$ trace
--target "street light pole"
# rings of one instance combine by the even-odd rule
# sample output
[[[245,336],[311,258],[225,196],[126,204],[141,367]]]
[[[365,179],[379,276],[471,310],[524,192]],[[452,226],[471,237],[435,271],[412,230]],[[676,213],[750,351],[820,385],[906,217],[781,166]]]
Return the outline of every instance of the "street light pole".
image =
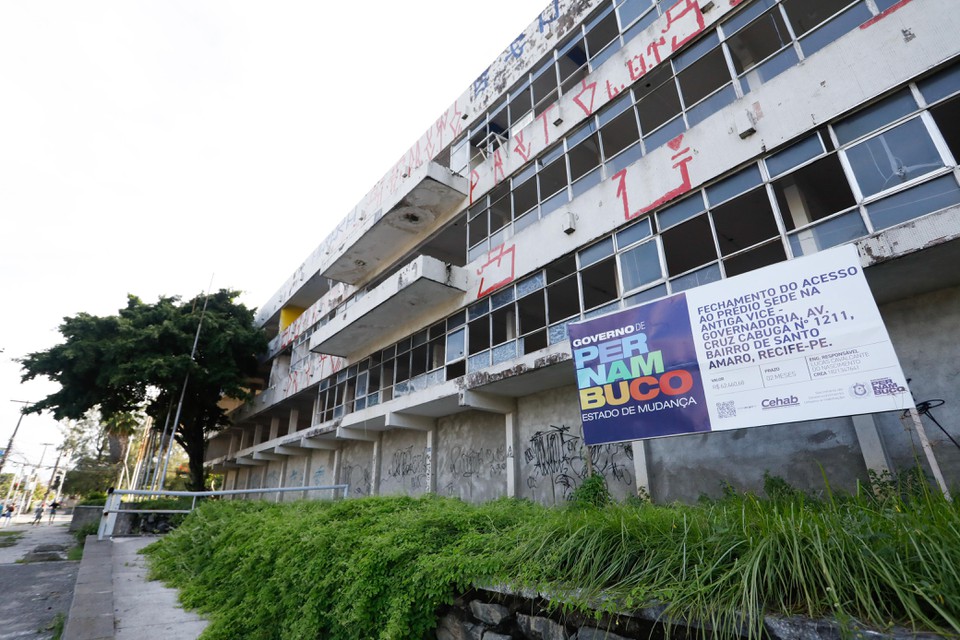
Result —
[[[12,449],[15,436],[16,436],[24,414],[22,409],[14,430],[9,439],[7,447],[4,451],[2,458],[0,458],[0,472],[1,474],[8,457]],[[11,400],[11,402],[26,404],[33,404],[33,402],[16,400]]]

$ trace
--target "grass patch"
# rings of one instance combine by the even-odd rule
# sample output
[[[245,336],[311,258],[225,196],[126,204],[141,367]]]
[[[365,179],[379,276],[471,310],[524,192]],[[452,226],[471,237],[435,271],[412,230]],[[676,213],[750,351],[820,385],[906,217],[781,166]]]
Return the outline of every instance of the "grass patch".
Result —
[[[63,632],[65,627],[66,617],[62,612],[58,612],[54,618],[48,626],[40,630],[41,632],[46,631],[52,631],[53,635],[51,636],[51,640],[61,640]]]
[[[67,553],[66,559],[69,561],[81,561],[83,556],[83,552],[84,548],[82,544],[70,548]]]
[[[477,506],[441,497],[367,498],[334,502],[270,503],[233,501],[204,504],[175,531],[146,549],[154,576],[180,588],[182,602],[211,618],[203,638],[366,638],[374,628],[380,638],[423,638],[434,628],[436,610],[473,584],[502,583],[560,594],[554,604],[568,611],[618,610],[663,603],[668,619],[694,618],[709,623],[715,633],[761,636],[764,613],[833,618],[850,630],[860,625],[881,629],[897,626],[952,635],[960,633],[955,603],[960,602],[960,511],[936,494],[835,497],[814,499],[799,492],[783,490],[768,498],[730,493],[722,500],[692,505],[609,504],[596,486],[580,501],[565,508],[546,508],[525,501],[505,499]]]
[[[0,531],[0,548],[10,547],[15,545],[19,539],[23,537],[23,532],[15,531]]]

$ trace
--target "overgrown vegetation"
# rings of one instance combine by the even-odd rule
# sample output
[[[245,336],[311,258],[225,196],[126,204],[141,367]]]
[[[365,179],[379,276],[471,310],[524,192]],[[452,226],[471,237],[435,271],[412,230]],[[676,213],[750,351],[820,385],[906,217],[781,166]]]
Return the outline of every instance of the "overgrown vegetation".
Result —
[[[422,638],[434,626],[436,609],[475,584],[502,583],[557,594],[556,605],[563,610],[621,610],[652,604],[665,604],[664,620],[696,619],[710,626],[703,634],[728,636],[736,630],[759,637],[765,612],[833,618],[849,629],[862,626],[960,633],[956,603],[960,601],[960,515],[956,506],[925,490],[902,496],[897,490],[817,499],[768,480],[768,497],[729,494],[722,500],[690,506],[657,506],[644,502],[610,503],[598,481],[565,509],[552,509],[508,499],[476,506],[438,497],[368,498],[335,502],[300,502],[281,505],[239,501],[207,503],[190,515],[178,530],[147,549],[154,576],[180,587],[182,602],[212,619],[204,638]]]

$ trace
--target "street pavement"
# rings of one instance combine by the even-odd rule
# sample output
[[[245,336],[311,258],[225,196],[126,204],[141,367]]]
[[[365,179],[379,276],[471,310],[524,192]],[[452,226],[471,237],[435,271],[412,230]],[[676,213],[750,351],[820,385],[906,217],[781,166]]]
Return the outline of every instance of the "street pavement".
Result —
[[[68,530],[71,515],[58,515],[51,524],[45,515],[41,525],[31,525],[32,514],[13,518],[13,523],[0,531],[23,533],[13,546],[0,548],[0,640],[51,639],[54,633],[54,624],[59,614],[67,618],[62,640],[130,640],[150,637],[168,640],[195,640],[208,624],[204,619],[179,607],[176,590],[146,579],[147,569],[144,557],[138,553],[141,548],[156,540],[156,536],[116,538],[98,542],[95,535],[87,538],[82,563],[61,560],[28,562],[23,561],[39,547],[59,546],[68,549],[77,543]],[[8,537],[0,534],[0,541]]]
[[[72,599],[79,563],[65,560],[22,562],[25,557],[39,546],[54,545],[68,549],[76,544],[74,538],[68,531],[70,516],[58,515],[52,524],[45,515],[41,525],[30,525],[33,516],[14,517],[10,526],[4,526],[0,532],[19,532],[23,534],[12,547],[0,547],[0,596],[0,640],[29,638],[34,639],[48,639],[53,637],[54,631],[53,625],[58,615],[66,617]],[[7,541],[7,535],[0,535],[0,541]]]

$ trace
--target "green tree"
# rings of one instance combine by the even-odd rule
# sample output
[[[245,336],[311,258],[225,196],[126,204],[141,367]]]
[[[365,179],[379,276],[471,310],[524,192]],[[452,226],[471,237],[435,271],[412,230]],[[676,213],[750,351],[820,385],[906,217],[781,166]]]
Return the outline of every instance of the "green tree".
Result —
[[[83,313],[65,319],[60,329],[64,342],[44,351],[29,354],[22,361],[24,382],[42,375],[60,384],[59,390],[27,408],[28,412],[50,411],[56,419],[81,419],[88,410],[98,408],[109,433],[124,434],[129,426],[128,414],[142,409],[161,426],[169,410],[172,419],[182,392],[183,403],[174,438],[188,455],[191,488],[201,491],[204,485],[203,459],[208,435],[230,424],[219,403],[223,397],[249,400],[251,384],[259,372],[257,356],[266,349],[265,335],[254,327],[253,311],[236,302],[237,291],[221,290],[205,298],[203,294],[183,303],[179,297],[163,297],[151,305],[129,295],[127,306],[114,316],[98,317]],[[201,317],[202,323],[194,359],[190,354]]]

